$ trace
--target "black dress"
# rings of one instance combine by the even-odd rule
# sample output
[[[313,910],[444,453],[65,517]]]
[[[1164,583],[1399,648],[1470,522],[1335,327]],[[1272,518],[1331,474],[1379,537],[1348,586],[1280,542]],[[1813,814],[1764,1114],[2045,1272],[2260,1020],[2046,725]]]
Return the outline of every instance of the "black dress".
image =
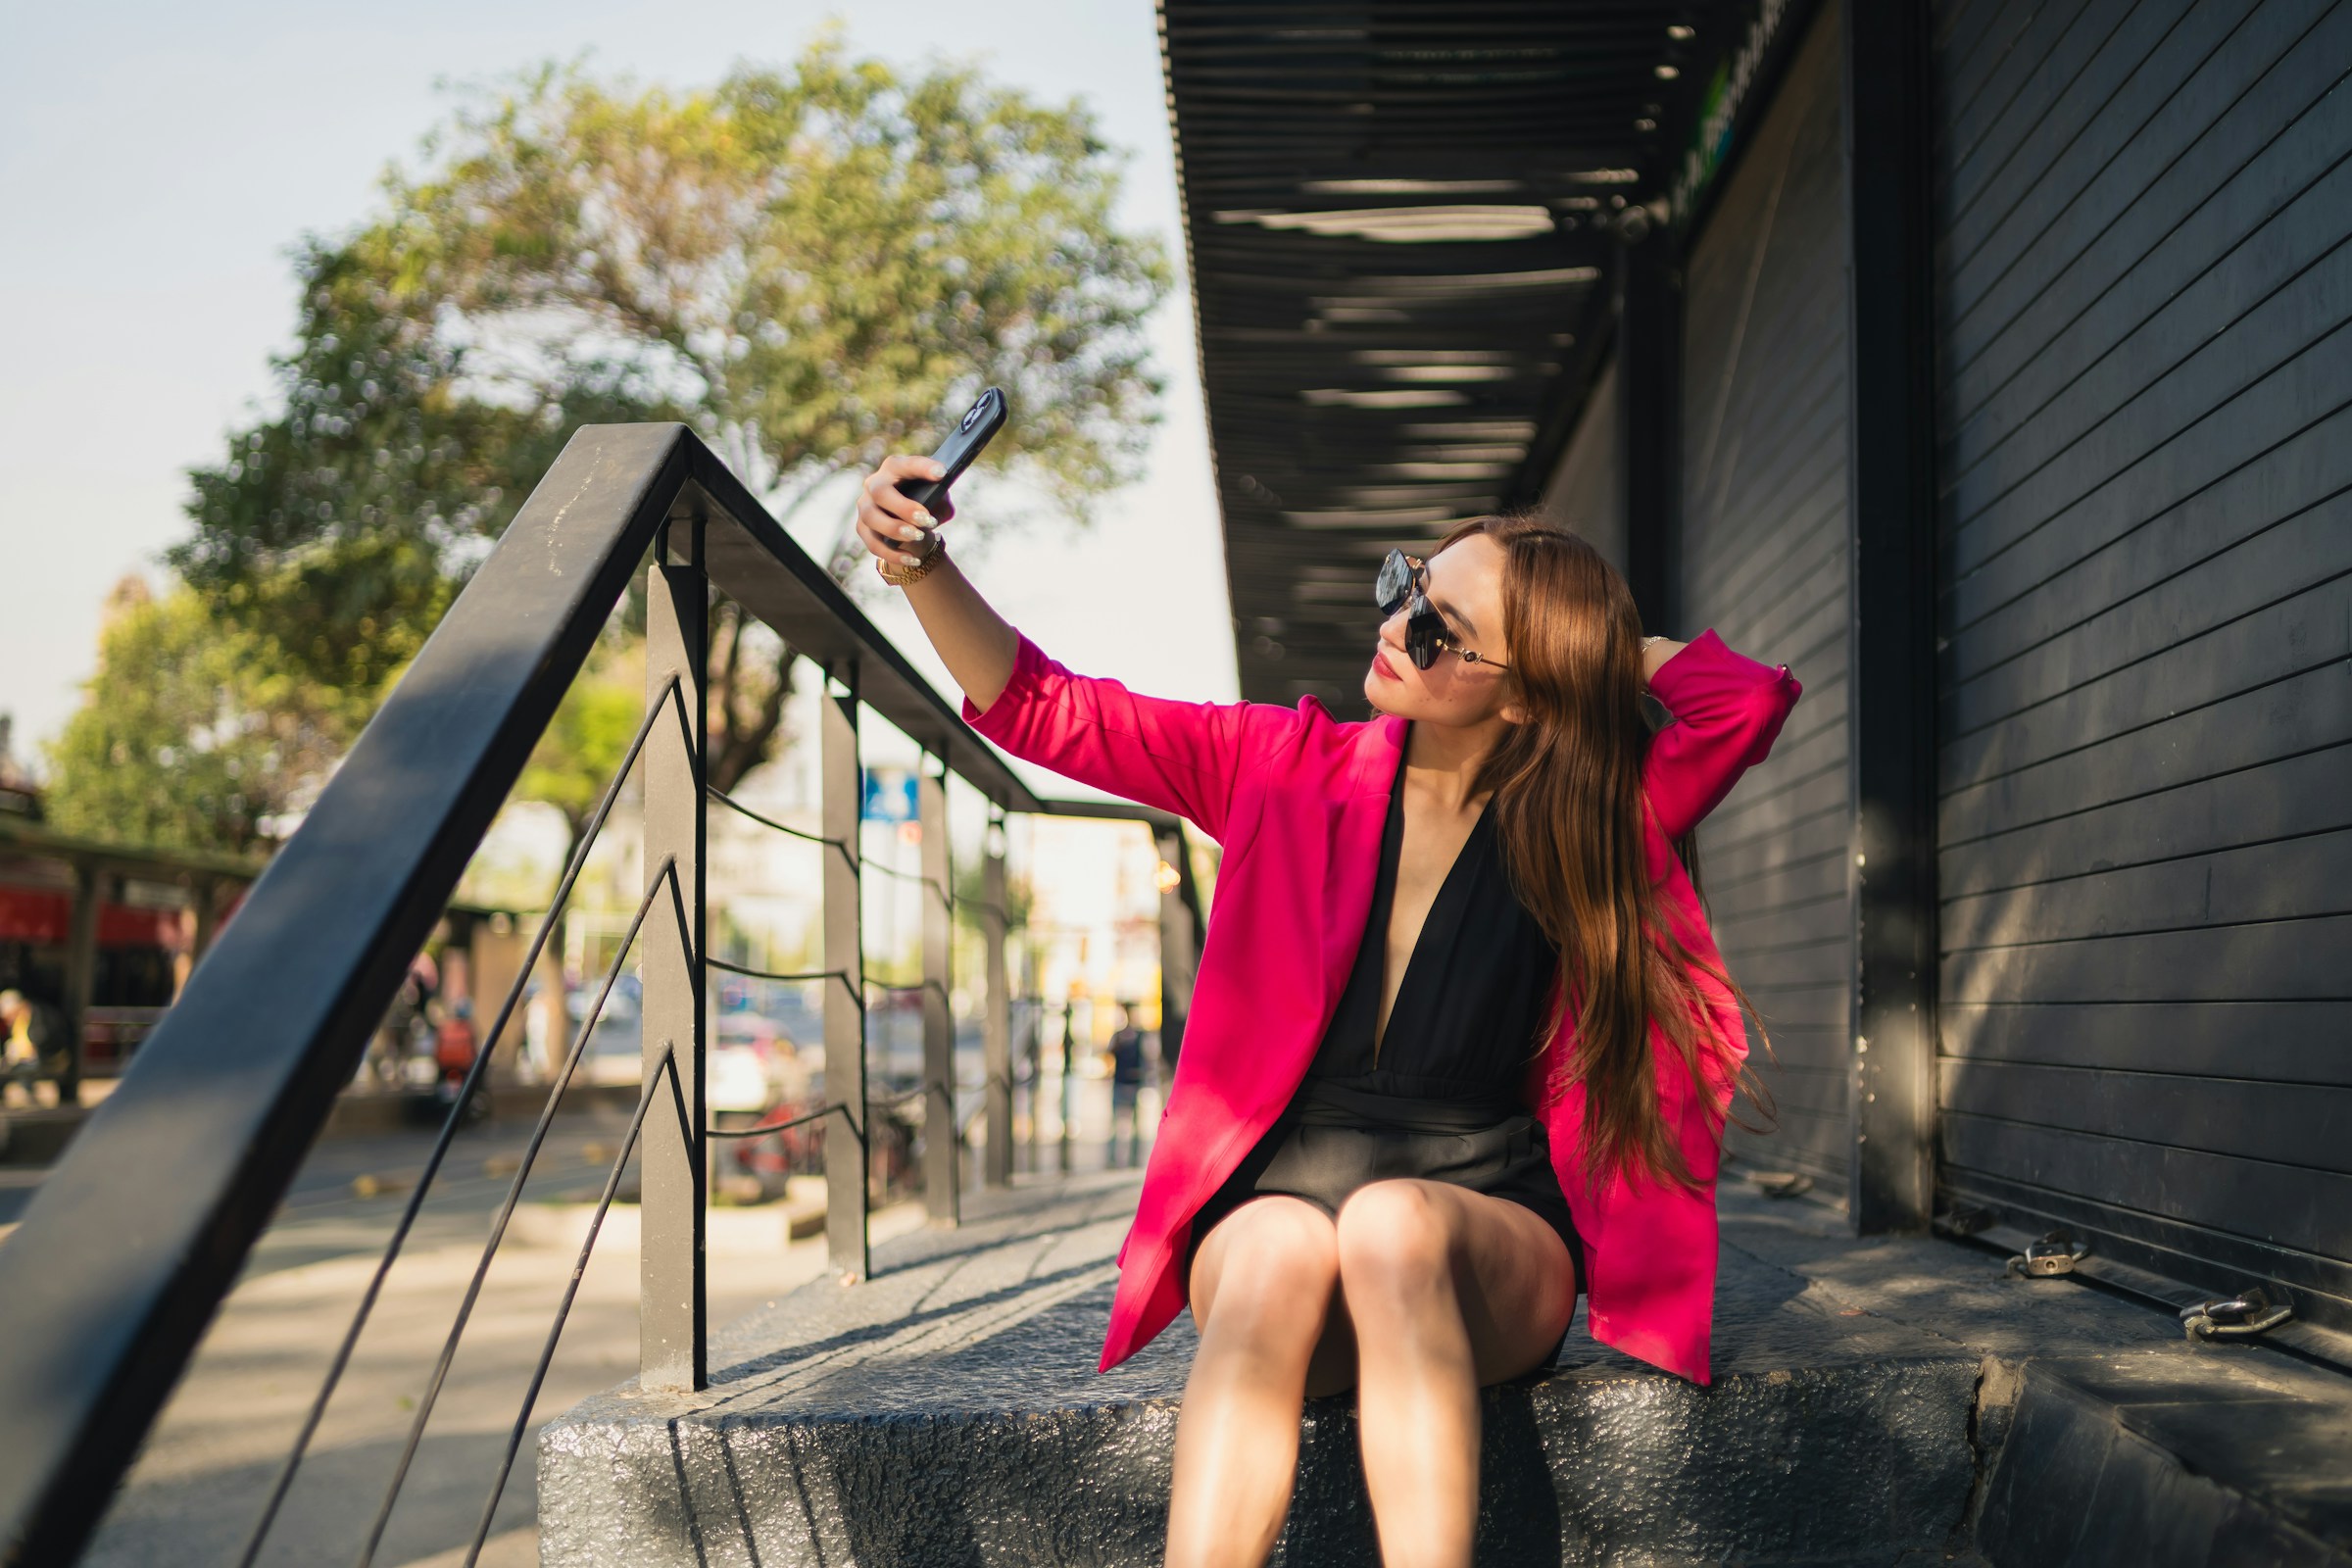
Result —
[[[1383,1037],[1375,1040],[1403,827],[1403,765],[1400,758],[1384,833],[1371,911],[1349,977],[1305,1078],[1285,1111],[1197,1215],[1191,1233],[1194,1248],[1226,1215],[1251,1198],[1277,1194],[1301,1198],[1335,1215],[1348,1195],[1374,1180],[1408,1177],[1446,1182],[1521,1203],[1559,1233],[1583,1278],[1582,1246],[1549,1158],[1544,1130],[1526,1105],[1521,1083],[1540,1040],[1559,955],[1509,887],[1492,811],[1483,811],[1443,882],[1413,948]]]

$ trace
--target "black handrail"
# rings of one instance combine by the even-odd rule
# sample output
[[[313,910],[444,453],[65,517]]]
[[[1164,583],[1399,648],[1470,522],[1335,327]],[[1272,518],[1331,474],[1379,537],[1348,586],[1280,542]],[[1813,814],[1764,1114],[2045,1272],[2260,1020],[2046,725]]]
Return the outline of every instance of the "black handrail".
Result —
[[[858,698],[1006,810],[1038,810],[1035,797],[690,431],[681,425],[588,426],[575,435],[434,633],[106,1102],[93,1113],[10,1238],[0,1295],[0,1564],[69,1561],[86,1538],[367,1047],[369,1037],[618,599],[668,521],[697,522],[710,580],[825,668],[858,668]]]
[[[597,839],[655,724],[681,701],[678,682],[673,677],[648,706],[647,712],[590,816],[491,1027],[458,1090],[433,1146],[358,1305],[238,1560],[240,1568],[250,1568],[257,1559],[393,1266],[400,1255],[472,1098],[479,1090],[502,1038],[539,963],[548,939],[558,923]]]

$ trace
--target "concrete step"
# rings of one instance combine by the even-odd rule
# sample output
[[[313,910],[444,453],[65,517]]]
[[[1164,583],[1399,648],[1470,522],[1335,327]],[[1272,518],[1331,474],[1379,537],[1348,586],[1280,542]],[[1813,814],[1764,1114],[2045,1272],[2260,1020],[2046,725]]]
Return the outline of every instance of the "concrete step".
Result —
[[[1573,1334],[1555,1367],[1487,1394],[1480,1561],[1498,1563],[1937,1564],[1972,1561],[1980,1533],[2005,1565],[2128,1560],[2082,1553],[2109,1537],[2137,1544],[2145,1533],[2082,1527],[2054,1556],[2045,1523],[2135,1507],[2158,1523],[2190,1492],[2202,1510],[2172,1556],[2141,1545],[2129,1566],[2284,1561],[2352,1564],[2331,1552],[2324,1488],[2294,1516],[2250,1483],[2193,1475],[2101,1458],[2085,1491],[2044,1449],[2084,1444],[2080,1363],[2124,1363],[2150,1389],[2192,1387],[2286,1402],[2320,1426],[2343,1381],[2259,1349],[2189,1348],[2168,1317],[2073,1283],[2006,1279],[1997,1257],[1938,1240],[1855,1245],[1821,1208],[1728,1193],[1713,1387],[1694,1389]],[[1120,1242],[1134,1202],[1133,1177],[1109,1173],[977,1197],[961,1231],[911,1234],[878,1250],[878,1276],[858,1288],[813,1284],[717,1337],[713,1388],[690,1397],[615,1390],[548,1424],[538,1452],[542,1562],[550,1568],[596,1563],[1127,1566],[1159,1562],[1177,1404],[1194,1341],[1185,1321],[1111,1375],[1093,1373]],[[1377,1563],[1348,1398],[1309,1403],[1296,1503],[1276,1559],[1289,1565]],[[2245,1544],[2275,1525],[2271,1540],[2319,1556],[2241,1556]]]

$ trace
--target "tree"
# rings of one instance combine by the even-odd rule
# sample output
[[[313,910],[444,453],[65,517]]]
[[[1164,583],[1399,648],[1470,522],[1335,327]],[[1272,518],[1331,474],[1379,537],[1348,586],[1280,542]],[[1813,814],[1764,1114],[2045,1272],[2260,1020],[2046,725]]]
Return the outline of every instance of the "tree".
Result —
[[[559,864],[567,866],[586,834],[592,812],[610,785],[643,718],[645,698],[642,642],[628,639],[610,628],[567,692],[517,781],[515,795],[554,807],[565,823],[565,847]],[[559,912],[553,943],[558,957],[567,953],[568,906]]]
[[[675,416],[660,399],[631,396],[619,372],[583,376],[540,400],[488,401],[470,394],[466,347],[446,341],[383,274],[383,258],[357,244],[334,247],[312,240],[297,255],[302,293],[295,351],[272,362],[285,412],[231,435],[221,464],[191,470],[193,535],[167,553],[170,564],[227,620],[273,647],[284,669],[359,699],[365,713],[394,672],[405,666],[571,431],[581,422]]]
[[[466,105],[430,142],[417,177],[387,176],[385,212],[343,244],[306,250],[300,347],[278,364],[288,413],[236,434],[222,464],[195,472],[194,536],[172,559],[234,621],[287,644],[291,662],[348,688],[371,691],[412,653],[573,427],[593,418],[684,417],[787,516],[829,478],[929,438],[985,383],[1006,387],[1016,415],[990,457],[1018,466],[1083,518],[1088,498],[1123,479],[1141,454],[1160,384],[1147,367],[1143,323],[1169,280],[1156,243],[1116,228],[1117,167],[1082,107],[1041,105],[954,68],[907,78],[821,40],[785,71],[742,70],[708,91],[639,90],[550,66]],[[773,752],[788,690],[791,655],[725,602],[712,612],[711,774],[724,789]]]
[[[183,587],[157,599],[136,577],[123,580],[110,597],[97,670],[86,684],[84,703],[49,750],[53,780],[44,803],[50,824],[69,834],[160,848],[249,854],[265,848],[277,836],[275,819],[300,804],[338,755],[356,719],[330,693],[271,665],[266,649],[248,634],[214,617],[201,598]]]

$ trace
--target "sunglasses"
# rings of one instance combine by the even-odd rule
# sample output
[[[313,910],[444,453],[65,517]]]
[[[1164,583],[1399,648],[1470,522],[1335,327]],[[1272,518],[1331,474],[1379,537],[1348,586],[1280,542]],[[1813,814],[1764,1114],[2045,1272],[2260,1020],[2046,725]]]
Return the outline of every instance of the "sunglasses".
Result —
[[[1435,610],[1426,593],[1427,566],[1424,561],[1393,548],[1381,564],[1376,581],[1376,602],[1384,616],[1393,616],[1399,608],[1410,606],[1404,640],[1405,652],[1417,669],[1428,670],[1442,651],[1455,652],[1466,663],[1483,663],[1498,671],[1510,667],[1463,646],[1452,637],[1443,615]]]

